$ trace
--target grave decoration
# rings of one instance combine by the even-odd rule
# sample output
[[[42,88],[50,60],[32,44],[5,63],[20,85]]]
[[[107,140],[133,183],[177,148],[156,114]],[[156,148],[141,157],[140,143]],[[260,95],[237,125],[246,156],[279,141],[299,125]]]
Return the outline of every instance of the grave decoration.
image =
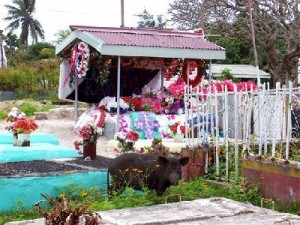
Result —
[[[4,128],[9,131],[13,134],[13,145],[18,146],[30,146],[30,133],[34,132],[38,127],[37,123],[32,119],[30,119],[25,117],[25,113],[19,111],[17,107],[13,107],[11,111],[9,112],[7,117],[6,120],[9,124]]]

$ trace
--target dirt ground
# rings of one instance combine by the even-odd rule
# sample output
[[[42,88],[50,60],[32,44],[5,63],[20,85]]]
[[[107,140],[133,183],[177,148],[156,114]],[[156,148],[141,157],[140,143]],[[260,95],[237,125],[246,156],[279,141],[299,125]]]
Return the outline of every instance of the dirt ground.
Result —
[[[76,140],[80,141],[81,140],[74,131],[75,121],[72,117],[73,117],[73,113],[56,113],[50,112],[47,119],[39,120],[35,120],[39,127],[35,132],[41,133],[52,134],[56,136],[62,146],[74,147],[74,141]],[[104,136],[100,136],[97,142],[97,155],[102,156],[108,157],[112,158],[116,156],[116,154],[108,150],[107,145],[107,140]],[[0,131],[5,131],[5,126],[8,124],[4,121],[0,121]],[[66,109],[58,111],[60,112],[63,111]],[[71,114],[72,116],[68,115]]]

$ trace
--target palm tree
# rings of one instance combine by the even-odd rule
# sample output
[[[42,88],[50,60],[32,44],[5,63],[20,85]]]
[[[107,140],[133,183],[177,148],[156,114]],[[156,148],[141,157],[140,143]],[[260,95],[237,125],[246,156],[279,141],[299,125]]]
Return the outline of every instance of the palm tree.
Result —
[[[39,37],[44,40],[44,31],[41,26],[40,22],[33,17],[33,13],[35,12],[35,0],[14,0],[11,2],[15,5],[4,5],[8,10],[8,16],[3,19],[10,22],[10,23],[5,29],[9,30],[8,34],[12,34],[13,32],[19,28],[21,29],[20,40],[20,44],[28,48],[28,44],[29,32],[34,44],[38,42],[38,37]]]

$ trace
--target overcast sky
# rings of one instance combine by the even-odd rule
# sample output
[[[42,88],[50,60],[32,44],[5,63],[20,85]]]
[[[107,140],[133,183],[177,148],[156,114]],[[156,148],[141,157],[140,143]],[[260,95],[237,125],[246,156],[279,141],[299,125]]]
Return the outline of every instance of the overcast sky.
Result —
[[[36,0],[36,9],[35,18],[39,20],[43,28],[44,28],[46,41],[51,42],[57,39],[54,35],[57,31],[62,30],[69,29],[69,25],[86,25],[104,27],[119,27],[121,23],[120,8],[120,0],[86,0],[82,1],[74,0]],[[173,2],[173,0],[124,0],[125,4],[125,26],[132,27],[136,27],[139,19],[135,15],[141,13],[145,8],[152,14],[156,16],[161,14],[165,15],[169,7],[169,3]],[[8,33],[4,29],[8,24],[2,19],[7,16],[7,9],[3,6],[7,4],[12,5],[12,0],[0,0],[0,30],[4,30],[4,34]]]

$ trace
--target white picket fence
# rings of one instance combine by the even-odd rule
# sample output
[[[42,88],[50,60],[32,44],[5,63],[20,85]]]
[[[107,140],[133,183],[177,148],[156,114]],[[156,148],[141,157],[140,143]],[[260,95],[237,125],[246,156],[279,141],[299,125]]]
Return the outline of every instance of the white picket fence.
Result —
[[[190,127],[191,132],[186,132],[186,144],[192,149],[197,146],[209,145],[214,147],[214,152],[210,152],[214,157],[216,176],[226,179],[233,179],[229,177],[232,171],[235,175],[236,180],[239,175],[239,169],[241,166],[239,155],[245,157],[245,155],[253,154],[265,157],[289,159],[290,144],[294,137],[300,138],[300,127],[296,118],[292,124],[292,114],[300,110],[300,102],[298,96],[300,93],[300,88],[292,88],[292,83],[288,84],[290,88],[283,88],[278,82],[275,89],[270,89],[268,85],[264,84],[261,89],[241,92],[238,92],[236,85],[233,92],[229,92],[226,87],[221,92],[213,91],[204,94],[202,87],[190,88],[185,88],[185,101],[186,125]],[[225,169],[220,174],[220,149],[222,148],[223,160],[225,154]],[[229,169],[229,161],[234,162],[234,172]],[[209,163],[209,154],[207,154],[206,165],[206,170]],[[286,149],[277,148],[279,143]]]

